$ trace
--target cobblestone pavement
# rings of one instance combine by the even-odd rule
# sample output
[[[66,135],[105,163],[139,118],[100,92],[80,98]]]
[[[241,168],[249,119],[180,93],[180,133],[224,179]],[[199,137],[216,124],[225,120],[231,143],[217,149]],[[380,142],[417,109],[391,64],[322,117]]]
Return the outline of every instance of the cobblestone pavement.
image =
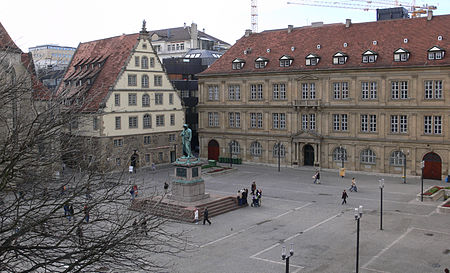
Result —
[[[356,222],[354,218],[354,208],[360,205],[364,206],[364,212],[360,224],[360,272],[406,272],[410,273],[443,272],[446,267],[450,268],[450,215],[436,213],[437,203],[422,203],[416,200],[416,194],[420,192],[420,177],[407,177],[407,184],[403,184],[401,177],[367,173],[347,172],[347,177],[340,179],[336,170],[321,170],[321,184],[313,184],[314,168],[282,168],[280,173],[275,167],[248,165],[232,165],[236,170],[222,175],[204,176],[207,192],[219,194],[234,194],[241,188],[250,188],[251,181],[256,181],[257,187],[263,190],[262,206],[258,208],[247,207],[212,218],[212,226],[183,223],[174,223],[171,228],[186,230],[188,235],[186,239],[189,250],[181,256],[165,260],[170,267],[169,272],[269,272],[285,272],[285,262],[281,258],[281,248],[286,245],[287,251],[293,243],[294,254],[290,259],[290,272],[355,272],[356,254]],[[131,183],[137,183],[142,190],[140,194],[146,194],[155,190],[162,191],[165,180],[169,181],[174,169],[167,167],[153,172],[141,169],[132,178]],[[382,177],[386,180],[383,195],[383,230],[380,230],[380,192],[378,180]],[[450,185],[440,181],[426,180],[424,188],[434,185]],[[346,205],[341,205],[341,194],[345,188],[349,195]],[[349,192],[352,177],[356,178],[358,192]]]

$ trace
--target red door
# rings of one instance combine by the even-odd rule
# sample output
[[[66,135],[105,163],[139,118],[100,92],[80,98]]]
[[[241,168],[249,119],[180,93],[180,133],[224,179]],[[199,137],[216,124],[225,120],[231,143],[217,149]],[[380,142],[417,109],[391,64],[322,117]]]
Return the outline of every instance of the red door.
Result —
[[[217,160],[219,159],[219,145],[217,141],[215,140],[210,140],[208,144],[208,159]]]
[[[441,180],[442,168],[442,164],[440,156],[436,153],[430,152],[425,155],[423,159],[425,163],[424,167],[423,174],[424,179],[432,179]]]

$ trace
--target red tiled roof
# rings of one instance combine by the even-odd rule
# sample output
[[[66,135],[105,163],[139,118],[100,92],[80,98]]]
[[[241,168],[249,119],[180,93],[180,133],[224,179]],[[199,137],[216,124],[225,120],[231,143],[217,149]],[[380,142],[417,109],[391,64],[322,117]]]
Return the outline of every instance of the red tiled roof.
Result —
[[[11,38],[6,30],[0,22],[0,49],[3,50],[8,49],[12,49],[19,52],[22,52],[18,46],[17,48],[17,46]]]
[[[423,66],[450,65],[450,15],[434,16],[430,21],[425,17],[420,18],[391,20],[352,24],[347,28],[345,24],[334,24],[315,27],[308,27],[294,28],[290,34],[287,29],[267,31],[252,34],[239,40],[218,60],[200,75],[223,74],[235,74],[265,72],[302,71],[353,69],[385,67]],[[443,59],[431,61],[427,59],[427,50],[436,45],[444,49],[447,53]],[[393,62],[393,52],[399,48],[404,48],[410,52],[410,59],[405,62]],[[367,49],[379,53],[376,63],[362,63],[362,55]],[[332,65],[332,56],[338,52],[343,52],[349,56],[346,65]],[[305,66],[305,57],[311,53],[316,54],[321,58],[317,66]],[[294,60],[290,67],[279,67],[279,59],[284,55],[290,55]],[[259,57],[269,58],[269,62],[265,68],[256,69],[253,62]],[[243,68],[239,70],[232,70],[232,61],[238,57],[246,62]],[[244,54],[245,49],[251,49],[250,53]],[[438,36],[442,36],[442,40],[438,40]],[[296,47],[293,52],[290,47]],[[377,41],[376,46],[372,41]],[[348,47],[343,47],[346,42]],[[321,49],[316,49],[319,44]],[[408,42],[404,43],[406,37]]]
[[[62,82],[58,89],[57,94],[62,94],[69,96],[82,92],[88,92],[85,96],[87,103],[83,108],[86,111],[97,111],[100,105],[104,100],[110,87],[112,87],[131,52],[132,49],[137,42],[138,34],[128,34],[84,43],[80,43],[73,57]],[[79,87],[73,86],[65,88],[64,81],[68,79],[74,80],[91,76],[95,79],[88,89],[85,85]],[[99,71],[92,71],[87,73],[79,68],[75,71],[75,66],[82,64],[101,61],[106,60]]]

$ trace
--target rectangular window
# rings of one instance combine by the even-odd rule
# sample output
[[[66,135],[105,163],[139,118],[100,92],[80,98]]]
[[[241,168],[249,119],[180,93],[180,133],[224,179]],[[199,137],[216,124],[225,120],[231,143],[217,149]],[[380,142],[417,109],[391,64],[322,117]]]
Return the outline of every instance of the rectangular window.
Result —
[[[279,129],[279,115],[278,113],[274,113],[272,114],[273,118],[273,129]]]
[[[377,119],[376,115],[370,115],[370,132],[376,132],[377,130]]]
[[[273,120],[273,129],[286,129],[286,114],[284,113],[274,113],[272,114]]]
[[[170,117],[170,125],[173,126],[175,125],[175,114],[171,114]]]
[[[150,154],[145,154],[145,159],[146,163],[149,163],[150,161]]]
[[[155,96],[155,105],[162,105],[163,103],[163,93],[156,93]]]
[[[155,67],[155,59],[156,58],[152,57],[150,59],[150,67],[153,68]]]
[[[369,83],[367,82],[362,82],[361,93],[361,98],[364,99],[368,99],[369,97]]]
[[[407,116],[405,115],[400,115],[400,133],[407,133],[408,131],[408,127]]]
[[[442,99],[442,89],[443,85],[442,87],[442,81],[440,80],[436,80],[438,81],[434,81],[435,85],[435,90],[434,88],[435,94],[435,99]]]
[[[393,81],[391,84],[391,98],[395,100],[396,99],[407,99],[408,97],[408,82],[406,81]]]
[[[399,93],[400,95],[399,88],[399,82],[395,81],[393,81],[391,85],[391,98],[394,99],[399,99]]]
[[[339,100],[337,99],[341,99],[341,84],[339,83],[334,83],[333,86],[334,99]]]
[[[169,134],[169,142],[175,142],[176,138],[176,135],[174,134]]]
[[[316,130],[316,115],[314,114],[310,114],[309,119],[310,130]]]
[[[342,99],[348,99],[349,97],[349,87],[348,82],[343,82],[341,83],[342,87]]]
[[[279,92],[279,88],[278,84],[273,84],[273,98],[274,100],[278,100],[280,97]]]
[[[114,146],[117,147],[122,147],[123,145],[123,139],[114,139],[113,142]]]
[[[425,81],[425,99],[433,99],[433,81]]]
[[[138,128],[138,117],[134,116],[133,117],[129,117],[129,127],[130,129],[134,128]]]
[[[434,116],[434,134],[442,134],[442,117],[440,116]]]
[[[424,116],[424,133],[427,134],[431,134],[432,132],[432,116]]]
[[[340,115],[338,114],[334,114],[332,115],[333,119],[333,130],[336,131],[340,131]]]
[[[163,161],[164,157],[164,156],[163,152],[159,152],[158,155],[158,157],[159,161]]]
[[[303,83],[302,86],[302,99],[304,100],[308,99],[308,85],[307,83]]]
[[[240,114],[241,113],[237,112],[235,114],[235,126],[236,128],[240,128]]]
[[[315,83],[302,83],[302,98],[303,100],[312,99],[312,100],[316,99],[316,88]]]
[[[174,94],[169,94],[169,104],[173,104],[174,102],[173,103]]]
[[[234,112],[230,112],[229,115],[229,126],[230,128],[234,128],[235,126],[234,122],[235,120],[234,116]]]
[[[370,82],[370,99],[376,99],[377,97],[377,83],[375,82]]]
[[[165,115],[156,115],[156,126],[160,127],[165,125],[164,116]]]
[[[280,129],[286,129],[286,114],[284,113],[280,113]]]
[[[121,117],[115,117],[115,129],[117,130],[121,129]]]
[[[98,117],[93,117],[93,130],[98,130]]]
[[[257,122],[256,113],[250,113],[250,128],[256,128],[257,126]]]
[[[443,97],[443,85],[442,80],[437,80],[433,81],[431,80],[427,80],[429,81],[425,81],[425,86],[424,90],[425,95],[425,99],[442,99]]]
[[[391,133],[398,133],[399,131],[399,127],[398,116],[394,115],[392,115],[391,118]]]
[[[408,97],[408,82],[406,81],[401,81],[400,86],[400,98],[403,99],[407,99]]]
[[[208,99],[211,100],[217,100],[215,101],[219,100],[219,93],[218,89],[219,89],[218,85],[211,85],[209,86],[208,87]]]
[[[115,98],[114,102],[115,100],[115,106],[120,106],[120,94],[115,94],[114,98]]]
[[[310,83],[309,88],[310,86],[310,99],[316,99],[316,90],[315,83]]]
[[[240,85],[230,85],[229,88],[229,94],[228,99],[231,100],[240,100]]]
[[[208,112],[208,126],[211,127],[219,127],[219,113],[217,112]]]
[[[307,130],[308,128],[308,117],[305,113],[303,116],[302,114],[302,128],[303,130]]]
[[[137,86],[137,75],[131,74],[133,75],[128,75],[128,86]]]
[[[273,84],[273,99],[276,100],[285,100],[286,98],[286,88],[285,84]]]
[[[129,93],[128,96],[128,104],[129,106],[133,106],[137,105],[137,94],[135,93]]]
[[[154,86],[162,86],[162,76],[160,75],[154,75]]]
[[[366,114],[362,115],[361,116],[361,131],[364,132],[368,132],[368,115],[364,115]]]
[[[139,67],[140,65],[140,63],[139,56],[135,56],[134,58],[135,62],[135,67]]]
[[[258,84],[257,87],[257,98],[258,100],[262,100],[263,98],[263,86],[262,84]]]
[[[250,87],[250,100],[261,100],[263,99],[263,95],[262,84],[252,84]]]
[[[342,131],[347,131],[348,129],[348,118],[347,114],[342,114],[341,117],[341,127]]]
[[[263,124],[262,113],[257,113],[257,127],[259,128],[263,128]]]
[[[148,145],[151,144],[151,136],[148,135],[143,137],[144,145]]]

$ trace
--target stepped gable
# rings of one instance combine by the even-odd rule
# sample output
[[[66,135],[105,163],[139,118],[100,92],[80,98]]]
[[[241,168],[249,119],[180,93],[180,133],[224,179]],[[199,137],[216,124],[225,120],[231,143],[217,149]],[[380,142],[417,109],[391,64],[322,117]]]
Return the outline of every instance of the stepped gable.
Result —
[[[340,70],[347,69],[377,68],[421,66],[438,66],[450,64],[450,59],[447,55],[441,60],[428,61],[427,56],[427,51],[434,46],[438,46],[450,53],[450,15],[433,16],[430,21],[425,17],[409,19],[390,20],[362,23],[351,23],[348,28],[345,24],[333,24],[317,26],[310,26],[295,28],[289,33],[287,29],[265,31],[260,33],[253,33],[240,39],[217,61],[200,75],[258,73],[292,71]],[[393,62],[393,52],[401,47],[410,52],[410,59],[405,62]],[[369,49],[379,54],[375,63],[362,63],[362,54]],[[348,55],[347,63],[340,65],[332,65],[332,56],[338,52],[342,52]],[[305,57],[311,53],[320,56],[320,62],[314,66],[305,66]],[[280,67],[279,60],[284,55],[292,56],[294,60],[290,67]],[[254,62],[259,57],[268,58],[268,65],[264,68],[255,68]],[[238,70],[232,70],[232,61],[238,58],[244,60],[245,64],[243,68]],[[442,36],[442,40],[438,40],[438,36]],[[295,46],[294,52],[290,49]],[[343,47],[346,42],[348,47]],[[406,37],[408,42],[404,43]]]
[[[21,50],[14,42],[11,38],[6,30],[0,22],[0,50],[12,50],[19,53],[23,52]]]
[[[131,34],[127,35],[123,35],[89,42],[80,43],[73,57],[62,82],[58,89],[57,94],[62,94],[68,98],[82,96],[89,99],[83,107],[83,111],[90,112],[94,112],[98,110],[108,94],[109,89],[113,87],[120,72],[126,64],[132,50],[137,42],[139,34]],[[73,84],[67,85],[68,80]],[[87,83],[88,78],[92,83]],[[77,84],[81,80],[82,84]]]

